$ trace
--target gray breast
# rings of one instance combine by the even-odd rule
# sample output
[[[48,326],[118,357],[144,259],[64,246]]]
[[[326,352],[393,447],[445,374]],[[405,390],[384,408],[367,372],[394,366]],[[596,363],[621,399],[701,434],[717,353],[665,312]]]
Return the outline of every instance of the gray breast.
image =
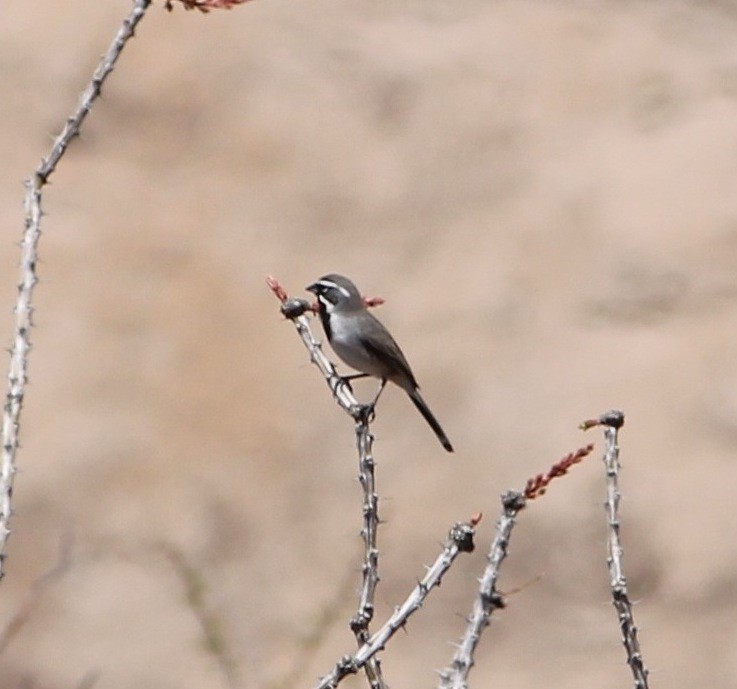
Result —
[[[360,372],[381,378],[388,373],[385,366],[366,348],[361,333],[361,324],[356,322],[355,318],[351,316],[339,316],[333,315],[330,320],[331,336],[331,346],[340,359],[346,364]]]

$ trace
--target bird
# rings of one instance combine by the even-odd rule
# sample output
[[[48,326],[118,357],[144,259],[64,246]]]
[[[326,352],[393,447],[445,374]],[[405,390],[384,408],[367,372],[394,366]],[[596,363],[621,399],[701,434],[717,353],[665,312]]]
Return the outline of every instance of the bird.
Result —
[[[375,405],[387,382],[391,382],[403,389],[435,433],[442,446],[449,452],[453,452],[453,447],[439,423],[420,394],[417,381],[401,349],[387,329],[366,307],[359,291],[352,281],[340,274],[327,274],[305,288],[316,295],[319,304],[318,311],[325,334],[336,355],[347,365],[359,372],[357,375],[347,376],[347,380],[369,376],[378,378],[382,382],[371,406]]]

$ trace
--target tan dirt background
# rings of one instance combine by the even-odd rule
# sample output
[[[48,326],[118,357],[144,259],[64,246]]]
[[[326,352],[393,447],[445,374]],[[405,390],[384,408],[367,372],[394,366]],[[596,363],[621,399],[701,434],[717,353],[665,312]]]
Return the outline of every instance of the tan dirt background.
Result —
[[[384,620],[423,572],[453,522],[483,510],[476,554],[464,557],[383,657],[391,687],[428,687],[454,650],[498,513],[498,496],[591,438],[598,452],[521,516],[500,586],[514,593],[482,641],[471,686],[620,688],[631,684],[607,587],[601,433],[576,431],[581,420],[616,406],[628,413],[622,440],[625,562],[653,687],[737,687],[737,461],[737,5],[733,2],[553,2],[261,0],[229,12],[201,14],[153,6],[46,194],[36,321],[6,578],[0,586],[0,629],[7,624],[41,574],[54,564],[61,540],[72,540],[70,569],[43,592],[25,625],[0,657],[0,688],[68,689],[94,680],[100,689],[267,689],[309,687],[355,644],[346,624],[354,609],[360,554],[360,499],[351,423],[339,412],[262,280],[272,272],[294,293],[328,270],[352,275],[364,293],[388,299],[378,314],[393,329],[458,453],[447,457],[410,404],[396,389],[385,394],[375,426],[382,525],[377,620]],[[0,341],[10,342],[24,180],[52,142],[130,5],[121,0],[5,0],[0,18],[0,268]]]

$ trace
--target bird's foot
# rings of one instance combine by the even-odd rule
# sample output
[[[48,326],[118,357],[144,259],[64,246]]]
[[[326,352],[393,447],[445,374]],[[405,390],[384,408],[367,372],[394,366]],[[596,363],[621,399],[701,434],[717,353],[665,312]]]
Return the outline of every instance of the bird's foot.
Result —
[[[360,373],[358,374],[353,374],[341,377],[342,383],[346,385],[346,386],[353,395],[353,388],[350,381],[357,379],[364,378],[368,375],[364,373]]]
[[[375,405],[373,404],[359,404],[354,407],[352,411],[354,417],[358,422],[369,423],[373,421],[375,417]]]

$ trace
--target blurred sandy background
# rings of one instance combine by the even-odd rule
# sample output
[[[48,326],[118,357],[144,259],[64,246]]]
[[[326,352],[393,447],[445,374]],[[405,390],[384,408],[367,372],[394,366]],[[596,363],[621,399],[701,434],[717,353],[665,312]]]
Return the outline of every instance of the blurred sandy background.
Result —
[[[387,298],[378,315],[393,329],[458,453],[449,458],[402,393],[386,392],[375,427],[382,518],[379,622],[402,600],[455,521],[483,510],[477,553],[464,558],[383,657],[391,687],[428,687],[453,652],[498,513],[498,496],[591,438],[598,453],[521,516],[500,586],[507,592],[543,575],[511,598],[482,641],[472,686],[617,688],[631,685],[607,584],[601,435],[576,431],[579,421],[616,406],[628,414],[622,442],[625,563],[652,687],[737,687],[737,461],[737,5],[733,2],[368,1],[258,2],[228,12],[199,14],[153,6],[46,193],[37,312],[6,578],[0,586],[0,627],[6,624],[71,533],[71,567],[44,592],[26,626],[0,657],[0,688],[67,689],[93,679],[103,689],[267,689],[309,687],[355,644],[346,624],[354,610],[360,554],[360,496],[351,422],[339,412],[262,280],[272,272],[294,293],[327,271],[353,276],[364,293]],[[9,344],[22,213],[22,184],[57,133],[130,5],[123,0],[4,0],[0,24],[1,341]]]

